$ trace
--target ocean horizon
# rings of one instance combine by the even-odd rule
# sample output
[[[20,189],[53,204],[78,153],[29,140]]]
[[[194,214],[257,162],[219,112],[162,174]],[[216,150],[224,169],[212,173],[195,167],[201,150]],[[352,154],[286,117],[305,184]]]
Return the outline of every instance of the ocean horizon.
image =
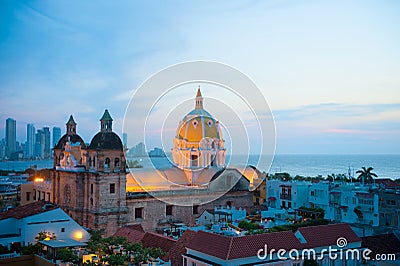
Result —
[[[237,155],[233,156],[227,155],[227,166],[234,166],[254,165],[260,170],[272,174],[280,172],[286,172],[293,176],[297,175],[315,177],[320,175],[324,177],[330,174],[344,174],[348,175],[349,167],[352,176],[356,176],[355,172],[363,167],[374,167],[373,172],[377,174],[379,178],[391,178],[393,179],[400,178],[400,154],[307,154],[276,154],[270,167],[265,163],[261,162],[257,163],[259,156],[255,155],[250,155],[247,160],[246,155]],[[0,162],[0,170],[17,171],[22,171],[32,166],[36,165],[38,169],[49,168],[53,168],[53,160],[39,160],[35,161],[4,161]],[[137,160],[145,169],[154,167],[161,168],[166,168],[172,165],[168,158],[169,157],[153,157],[149,159],[145,157],[128,157],[128,160]]]

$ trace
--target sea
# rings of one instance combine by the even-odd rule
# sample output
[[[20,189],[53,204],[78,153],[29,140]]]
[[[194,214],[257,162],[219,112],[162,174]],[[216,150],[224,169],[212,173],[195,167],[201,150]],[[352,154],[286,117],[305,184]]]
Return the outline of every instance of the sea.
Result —
[[[288,173],[292,176],[300,175],[307,177],[326,176],[332,174],[344,174],[348,175],[349,171],[352,176],[355,176],[355,172],[363,167],[374,167],[373,172],[377,174],[379,178],[391,178],[393,179],[400,178],[400,155],[367,155],[363,154],[355,155],[337,155],[303,154],[278,154],[274,156],[271,166],[269,162],[259,162],[259,156],[253,155],[248,156],[236,155],[231,158],[228,154],[227,159],[228,166],[234,166],[253,165],[262,171],[272,174],[282,172]],[[41,161],[4,161],[0,162],[0,170],[7,170],[22,171],[30,167],[36,167],[36,169],[53,168],[53,160],[43,160]],[[142,157],[132,157],[127,160],[136,160],[142,165],[144,169],[151,168],[166,168],[172,165],[171,161],[169,157],[154,157],[150,158]]]

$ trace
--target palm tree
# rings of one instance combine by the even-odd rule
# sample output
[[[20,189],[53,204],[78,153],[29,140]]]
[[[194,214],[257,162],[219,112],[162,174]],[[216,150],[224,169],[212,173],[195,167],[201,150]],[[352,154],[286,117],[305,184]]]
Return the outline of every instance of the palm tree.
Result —
[[[362,169],[355,172],[360,175],[357,177],[359,181],[362,181],[363,186],[365,181],[372,183],[374,179],[374,177],[378,177],[377,174],[376,174],[371,171],[375,168],[371,167],[367,167],[369,168],[363,167],[362,168]]]

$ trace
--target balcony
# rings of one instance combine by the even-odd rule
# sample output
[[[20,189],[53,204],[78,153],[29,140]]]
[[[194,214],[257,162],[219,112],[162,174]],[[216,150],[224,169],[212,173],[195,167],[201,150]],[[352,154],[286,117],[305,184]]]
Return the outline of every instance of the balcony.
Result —
[[[291,194],[285,194],[281,193],[280,195],[280,199],[288,200],[292,200]]]

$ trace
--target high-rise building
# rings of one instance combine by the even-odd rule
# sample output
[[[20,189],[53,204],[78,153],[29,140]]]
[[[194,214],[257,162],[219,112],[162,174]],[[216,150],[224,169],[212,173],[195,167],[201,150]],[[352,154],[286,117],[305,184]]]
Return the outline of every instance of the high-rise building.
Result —
[[[5,139],[4,138],[0,140],[0,159],[3,159],[5,157],[5,153],[6,147]]]
[[[35,157],[42,158],[43,160],[44,156],[45,152],[44,153],[45,147],[45,135],[43,130],[42,129],[38,129],[36,134],[35,137]]]
[[[16,120],[12,119],[13,118],[8,118],[6,121],[6,155],[9,159],[11,155],[11,154],[15,152],[16,150]]]
[[[60,139],[61,137],[61,128],[57,127],[53,127],[53,132],[52,141],[53,147],[55,147]]]
[[[34,157],[35,145],[35,128],[33,124],[27,124],[27,133],[26,150],[26,154],[28,158]]]
[[[44,153],[43,155],[44,159],[49,159],[51,156],[51,149],[50,134],[51,136],[49,127],[45,127],[43,128],[44,136]]]
[[[122,142],[125,148],[127,147],[127,133],[123,133],[122,136]]]

